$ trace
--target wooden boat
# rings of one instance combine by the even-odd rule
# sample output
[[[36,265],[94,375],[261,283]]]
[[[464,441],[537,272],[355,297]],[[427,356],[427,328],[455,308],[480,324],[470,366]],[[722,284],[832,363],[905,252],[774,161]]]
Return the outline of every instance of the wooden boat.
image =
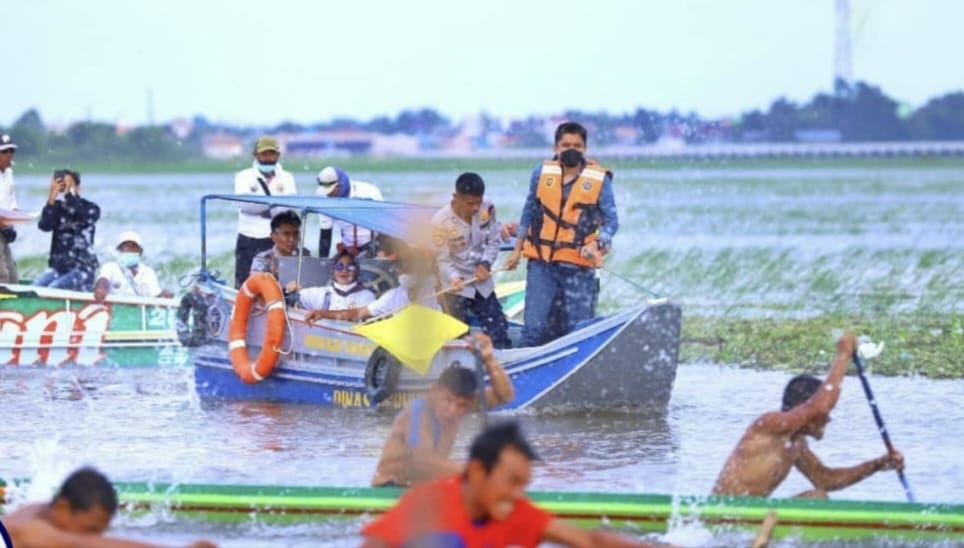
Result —
[[[545,491],[529,492],[529,497],[542,507],[560,517],[587,527],[605,526],[635,532],[665,533],[681,526],[697,525],[714,532],[755,531],[771,509],[777,513],[777,524],[773,532],[774,538],[792,537],[803,540],[900,539],[917,542],[964,542],[964,504],[796,499],[771,499],[752,497],[676,496],[657,494],[635,494]],[[134,513],[156,512],[185,519],[227,522],[258,522],[280,524],[351,518],[364,520],[391,507],[402,492],[398,488],[310,487],[255,485],[176,484],[145,482],[117,482],[116,484],[124,511]]]
[[[206,213],[209,201],[223,201],[238,206],[293,210],[305,216],[324,215],[371,229],[407,243],[418,239],[411,228],[429,226],[435,208],[406,204],[353,199],[331,199],[303,196],[258,196],[214,195],[202,197],[201,218],[202,258],[200,276],[188,296],[196,295],[205,318],[196,331],[199,343],[194,352],[195,387],[202,398],[281,401],[366,409],[376,405],[398,408],[427,391],[434,380],[452,363],[474,364],[474,356],[462,341],[450,341],[436,354],[425,376],[386,358],[373,342],[350,330],[351,323],[329,321],[306,324],[303,311],[290,309],[273,321],[270,314],[250,314],[244,345],[250,356],[261,355],[270,325],[284,317],[284,343],[274,346],[280,355],[269,376],[255,383],[243,383],[235,371],[229,351],[228,330],[238,292],[214,276],[206,275]],[[681,325],[681,306],[665,299],[629,303],[619,312],[585,322],[571,333],[538,347],[499,350],[495,353],[514,382],[516,398],[505,408],[554,407],[622,408],[629,407],[663,410],[668,403],[676,373]],[[279,280],[283,286],[294,279],[303,287],[326,284],[332,259],[293,257],[280,260]],[[396,283],[390,262],[369,259],[360,261],[362,273],[392,286]],[[522,326],[510,326],[510,337],[518,341]],[[519,301],[524,288],[520,286],[511,295]]]
[[[117,365],[183,365],[189,361],[187,349],[181,346],[176,329],[179,305],[175,299],[129,296],[109,296],[103,304],[95,302],[91,293],[15,284],[0,285],[0,364],[29,366],[33,365],[94,364]]]

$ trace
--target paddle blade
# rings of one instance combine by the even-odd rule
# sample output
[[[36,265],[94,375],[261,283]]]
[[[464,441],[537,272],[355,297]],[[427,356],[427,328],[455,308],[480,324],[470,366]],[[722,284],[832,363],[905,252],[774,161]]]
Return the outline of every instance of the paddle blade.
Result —
[[[858,337],[858,348],[857,350],[860,357],[866,360],[875,358],[883,351],[885,344],[884,342],[875,344],[869,337],[865,336]]]
[[[371,340],[395,356],[402,363],[422,375],[426,374],[435,355],[447,341],[466,333],[469,328],[466,324],[442,312],[413,303],[388,319],[369,324],[353,327],[352,330]]]

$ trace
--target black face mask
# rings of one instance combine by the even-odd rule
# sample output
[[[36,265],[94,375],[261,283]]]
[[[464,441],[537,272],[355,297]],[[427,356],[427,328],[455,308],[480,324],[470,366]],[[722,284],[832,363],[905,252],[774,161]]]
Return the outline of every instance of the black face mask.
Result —
[[[580,165],[583,161],[583,153],[577,149],[566,149],[559,154],[559,157],[564,166],[572,168]]]

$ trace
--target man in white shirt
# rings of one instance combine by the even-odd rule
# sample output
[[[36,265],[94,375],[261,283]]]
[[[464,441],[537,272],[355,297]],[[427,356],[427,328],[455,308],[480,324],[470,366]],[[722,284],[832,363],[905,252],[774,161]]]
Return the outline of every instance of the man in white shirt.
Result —
[[[376,251],[373,242],[373,234],[369,229],[322,215],[320,221],[319,257],[328,257],[331,253],[331,244],[334,225],[338,226],[341,239],[341,243],[337,246],[338,252],[346,249],[356,256],[374,257]],[[327,166],[320,171],[317,177],[318,187],[315,194],[328,197],[345,197],[383,201],[382,193],[374,184],[351,179],[345,171],[333,166]]]
[[[116,261],[107,263],[102,266],[95,285],[94,298],[96,302],[103,302],[107,295],[126,295],[169,298],[173,296],[170,291],[161,291],[155,271],[150,267],[140,262],[143,252],[140,234],[133,231],[128,231],[121,234],[118,240]]]
[[[12,166],[17,147],[8,134],[0,135],[0,209],[16,210],[17,206]],[[16,230],[11,226],[0,222],[0,283],[18,283],[19,277],[17,267],[9,245],[16,239]]]
[[[278,161],[281,154],[280,146],[275,138],[263,136],[257,140],[253,153],[254,159],[252,167],[238,172],[235,177],[235,194],[246,194],[263,196],[297,194],[295,180],[291,174],[283,169]],[[257,204],[241,206],[239,213],[238,232],[235,253],[235,285],[239,288],[249,275],[252,261],[255,255],[271,248],[273,244],[270,225],[272,214],[270,207]]]

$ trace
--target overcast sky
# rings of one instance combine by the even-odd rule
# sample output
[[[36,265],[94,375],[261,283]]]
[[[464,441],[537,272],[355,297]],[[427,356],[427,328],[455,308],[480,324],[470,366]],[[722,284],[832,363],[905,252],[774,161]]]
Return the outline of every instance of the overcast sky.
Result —
[[[271,125],[282,121],[317,122],[343,116],[365,119],[410,108],[431,107],[454,119],[482,111],[498,117],[556,113],[568,108],[616,113],[643,107],[721,116],[764,107],[781,95],[800,102],[832,87],[834,41],[834,0],[491,0],[470,2],[455,0],[273,0],[257,2],[246,0],[4,0],[0,124],[9,124],[28,108],[37,107],[47,122],[62,123],[80,119],[145,123],[152,103],[155,122],[201,114],[216,122]],[[954,57],[964,50],[964,0],[852,0],[854,77],[880,85],[890,95],[915,107],[945,92],[964,89],[964,71]]]

